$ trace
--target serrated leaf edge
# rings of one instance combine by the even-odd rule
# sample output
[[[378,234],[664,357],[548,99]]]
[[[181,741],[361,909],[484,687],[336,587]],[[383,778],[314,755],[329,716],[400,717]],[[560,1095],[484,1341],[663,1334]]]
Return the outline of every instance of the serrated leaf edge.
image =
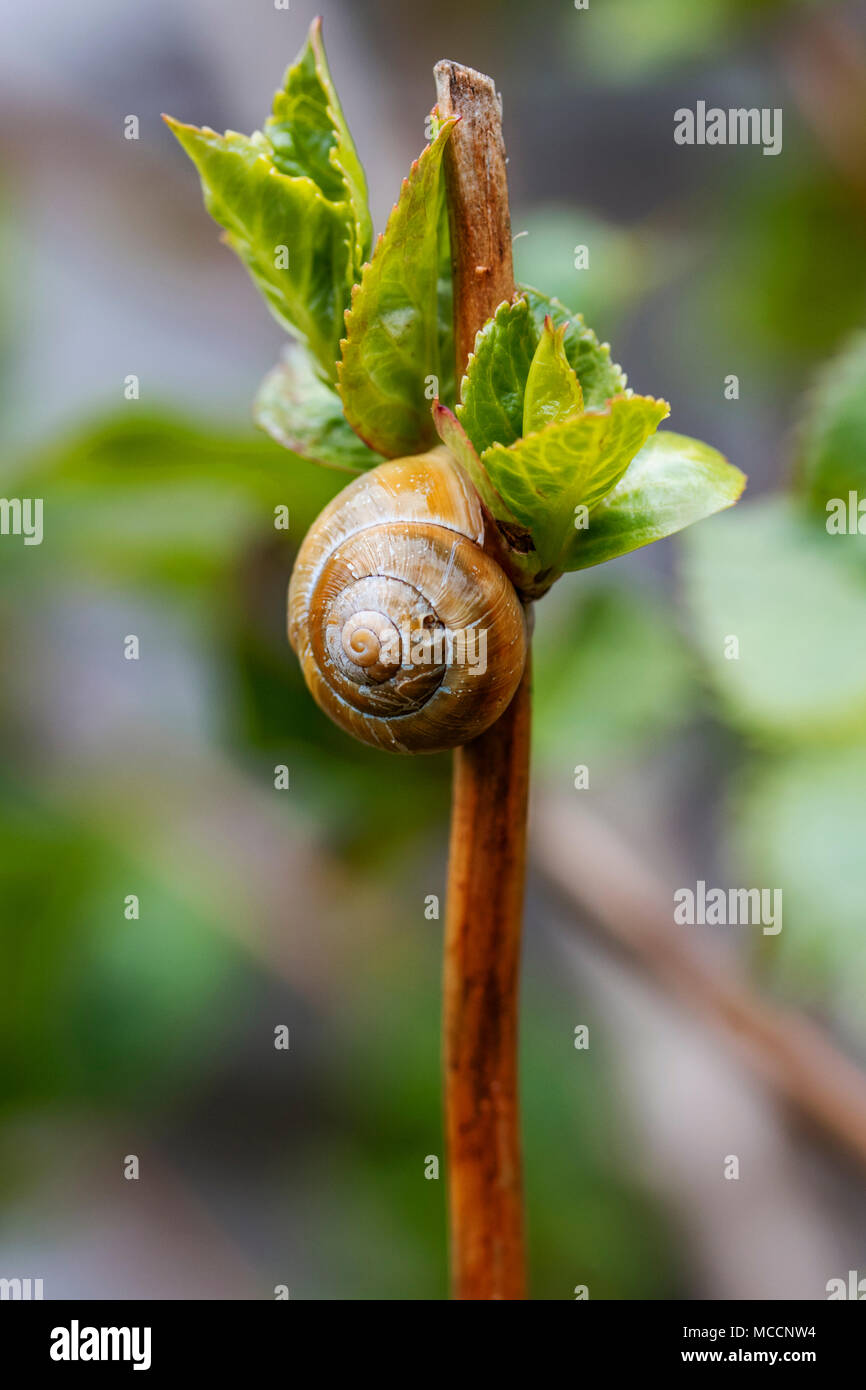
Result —
[[[441,141],[443,150],[461,116],[455,115],[441,121],[435,137],[412,163],[408,173],[401,182],[399,195],[389,214],[384,231],[378,234],[370,258],[361,268],[360,278],[351,286],[350,305],[344,312],[346,333],[339,343],[341,356],[337,363],[337,386],[343,406],[343,412],[350,426],[364,443],[376,452],[375,446],[365,437],[361,422],[354,420],[350,414],[341,390],[342,385],[345,351],[350,342],[355,302],[362,289],[365,274],[371,269],[380,250],[387,238],[393,218],[397,215],[401,199],[424,162]]]

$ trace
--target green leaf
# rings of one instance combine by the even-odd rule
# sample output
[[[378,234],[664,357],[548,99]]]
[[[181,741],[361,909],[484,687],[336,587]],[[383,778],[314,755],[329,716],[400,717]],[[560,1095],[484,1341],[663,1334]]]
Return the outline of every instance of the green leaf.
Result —
[[[271,115],[265,126],[265,133],[272,144],[274,165],[285,175],[310,177],[325,196],[334,203],[349,202],[353,217],[356,278],[369,255],[372,242],[372,224],[368,207],[366,179],[347,126],[328,66],[321,35],[321,18],[313,20],[305,46],[286,72],[282,88],[276,92]]]
[[[360,284],[353,291],[339,371],[339,388],[348,421],[364,441],[388,458],[421,452],[436,440],[425,379],[442,377],[439,324],[440,240],[444,186],[441,167],[444,149],[457,118],[451,118],[442,123],[434,139],[413,165],[370,263],[364,269]]]
[[[372,235],[365,179],[330,76],[321,37],[321,21],[316,19],[297,61],[287,70],[264,130],[249,137],[228,130],[224,135],[164,118],[198,169],[208,211],[225,230],[227,242],[241,258],[280,324],[299,336],[317,362],[324,381],[333,382],[350,291],[370,250]]]
[[[583,396],[578,380],[566,357],[563,342],[566,326],[555,329],[548,315],[531,364],[526,384],[522,432],[524,436],[534,433],[550,424],[569,419],[583,411]]]
[[[511,304],[503,303],[479,332],[461,386],[461,403],[457,409],[457,416],[479,454],[495,443],[507,446],[519,439],[523,432],[524,402],[527,377],[540,336],[526,300],[521,298]]]
[[[611,360],[609,343],[600,344],[594,332],[584,324],[582,315],[572,313],[555,298],[551,298],[530,287],[521,286],[519,292],[527,301],[538,332],[541,333],[546,317],[550,317],[555,327],[566,325],[564,344],[566,357],[576,374],[582,390],[585,408],[589,410],[603,409],[609,399],[624,392],[627,386],[627,377],[620,367]]]
[[[842,498],[847,507],[849,491],[856,492],[861,500],[866,494],[866,333],[860,332],[850,340],[841,354],[822,370],[811,399],[809,412],[803,433],[800,458],[802,479],[814,509],[827,519],[829,501]]]
[[[562,571],[575,534],[575,509],[579,504],[590,510],[615,486],[642,445],[670,410],[666,402],[647,397],[621,396],[611,401],[605,411],[587,413],[552,425],[505,448],[495,444],[480,456],[496,490],[521,524],[529,528],[542,568]]]
[[[576,532],[563,566],[568,571],[586,568],[634,550],[676,532],[735,503],[745,487],[745,476],[710,445],[667,431],[651,435],[612,491],[592,510],[587,530]]]
[[[361,472],[383,461],[382,456],[369,449],[352,430],[345,418],[339,396],[317,378],[303,349],[298,345],[293,345],[284,352],[282,361],[264,378],[255,401],[254,416],[258,424],[279,443],[289,450],[329,467]]]
[[[591,330],[557,301],[523,287],[512,304],[503,303],[479,333],[461,387],[461,403],[456,412],[479,454],[496,443],[507,447],[527,432],[524,416],[527,381],[533,358],[545,335],[545,321],[549,318],[554,328],[564,330],[562,342],[567,365],[575,372],[586,410],[604,410],[608,400],[626,391],[626,376],[610,359],[609,345],[600,345]],[[570,407],[575,397],[571,379],[562,382]]]
[[[541,567],[533,546],[532,535],[510,511],[494,487],[486,470],[464,428],[452,411],[437,401],[433,407],[434,424],[441,440],[461,465],[491,516],[496,520],[501,545],[496,556],[524,597],[537,597],[535,578]]]
[[[846,563],[846,537],[832,536],[809,522],[788,498],[763,499],[717,522],[710,522],[684,543],[684,591],[693,612],[695,634],[705,660],[705,670],[720,696],[731,723],[772,741],[847,738],[866,729],[866,585],[859,570]],[[726,650],[730,637],[736,637],[738,656],[730,659]]]
[[[450,409],[436,401],[432,411],[434,424],[440,439],[464,469],[488,510],[494,518],[516,521],[495,489],[464,427]]]
[[[456,404],[456,376],[454,330],[454,301],[450,235],[447,198],[443,197],[441,201],[439,231],[439,274],[437,292],[439,351],[439,385],[438,398],[445,406],[452,407]]]
[[[169,126],[198,169],[208,212],[225,229],[227,242],[242,259],[278,321],[301,338],[319,365],[325,380],[334,381],[344,314],[354,276],[353,232],[347,204],[331,202],[308,176],[294,177],[280,171],[269,139],[259,131],[250,138],[230,131],[222,136],[207,128],[201,129],[166,118]]]

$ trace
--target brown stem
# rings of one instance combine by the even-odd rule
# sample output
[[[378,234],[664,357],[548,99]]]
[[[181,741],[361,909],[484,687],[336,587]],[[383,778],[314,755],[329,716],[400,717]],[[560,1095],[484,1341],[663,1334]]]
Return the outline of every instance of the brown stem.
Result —
[[[455,1298],[466,1300],[524,1299],[525,1271],[517,1082],[517,1020],[520,944],[524,881],[531,707],[529,661],[513,703],[488,732],[455,752],[444,971],[445,1112],[448,1145],[452,1283]],[[514,291],[510,226],[500,105],[491,79],[446,60],[435,67],[440,116],[461,115],[445,154],[455,291],[455,333],[458,376],[462,375],[478,329]]]
[[[434,69],[439,115],[443,118],[456,114],[461,117],[446,147],[445,157],[454,280],[455,320],[455,350],[458,378],[462,375],[479,329],[503,301],[511,301],[514,291],[511,230],[504,145],[501,127],[501,108],[492,79],[471,69],[443,59]]]
[[[524,881],[530,730],[530,677],[528,667],[512,704],[488,732],[455,752],[444,972],[445,1105],[449,1155],[451,1258],[454,1297],[461,1299],[521,1299],[526,1296],[517,1078],[517,1027],[520,942]]]

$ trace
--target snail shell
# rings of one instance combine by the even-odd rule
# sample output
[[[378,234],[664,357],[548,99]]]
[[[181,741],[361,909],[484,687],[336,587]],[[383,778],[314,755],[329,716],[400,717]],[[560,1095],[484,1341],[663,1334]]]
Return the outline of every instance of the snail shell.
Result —
[[[397,752],[441,751],[474,739],[495,721],[514,695],[525,666],[527,644],[525,612],[509,577],[484,547],[487,525],[481,502],[465,473],[444,447],[429,453],[388,461],[354,480],[319,515],[300,547],[289,588],[288,632],[307,683],[318,704],[341,728],[370,745]]]

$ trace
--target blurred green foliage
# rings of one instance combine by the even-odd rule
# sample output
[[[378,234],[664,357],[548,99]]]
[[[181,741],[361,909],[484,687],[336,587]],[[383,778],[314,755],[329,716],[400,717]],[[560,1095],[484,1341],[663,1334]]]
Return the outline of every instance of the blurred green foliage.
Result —
[[[693,288],[691,322],[696,325],[714,323],[713,334],[702,337],[701,352],[723,353],[728,365],[734,349],[739,370],[751,369],[768,387],[804,366],[813,371],[828,354],[837,351],[842,337],[866,319],[866,257],[863,252],[866,223],[863,206],[810,141],[801,140],[796,159],[782,164],[770,179],[760,166],[722,173],[720,181],[736,205],[736,216],[706,225],[707,253],[700,279]]]
[[[49,532],[37,558],[7,546],[0,551],[0,562],[15,568],[14,579],[51,584],[59,573],[74,574],[77,580],[108,580],[111,584],[199,596],[227,583],[227,571],[238,564],[253,539],[273,528],[276,506],[290,504],[290,535],[298,537],[347,479],[292,456],[254,432],[216,433],[171,416],[126,411],[78,429],[12,470],[5,483],[7,495],[32,495],[40,489],[50,513]]]
[[[515,210],[513,217],[515,275],[520,284],[543,287],[545,293],[567,305],[577,305],[584,319],[602,339],[612,336],[625,311],[640,297],[660,288],[674,272],[678,248],[666,237],[656,236],[651,228],[624,228],[605,221],[587,210],[552,206]],[[580,247],[588,248],[588,266],[578,269],[584,258],[577,253]]]
[[[798,492],[752,502],[689,533],[681,578],[693,640],[657,588],[628,584],[618,570],[555,596],[540,608],[536,642],[536,768],[541,780],[570,778],[574,763],[592,763],[595,776],[625,765],[712,713],[742,741],[726,839],[735,873],[785,890],[785,929],[769,946],[789,992],[853,1008],[866,957],[858,947],[859,905],[866,890],[862,785],[866,739],[866,612],[861,537],[826,535],[821,495],[856,484],[866,448],[861,407],[862,338],[820,376],[801,437]],[[221,435],[175,417],[111,417],[22,463],[14,486],[46,498],[46,536],[37,568],[27,547],[3,548],[5,606],[12,633],[36,625],[53,588],[145,595],[190,614],[222,691],[216,743],[249,780],[267,779],[277,759],[292,767],[292,811],[317,825],[320,840],[360,877],[393,877],[400,855],[442,831],[448,798],[448,759],[391,759],[346,740],[312,704],[283,636],[285,585],[295,544],[342,480],[251,434]],[[146,785],[129,821],[94,791],[42,773],[29,788],[21,782],[27,744],[6,747],[7,776],[0,785],[0,872],[5,883],[1,1042],[7,1061],[0,1101],[8,1115],[69,1103],[122,1111],[131,1101],[158,1114],[208,1079],[226,1042],[226,1017],[243,1029],[261,985],[261,969],[222,929],[217,889],[203,880],[201,864],[165,861],[157,834],[160,801]],[[369,1297],[399,1297],[410,1271],[417,1297],[443,1292],[443,1188],[419,1179],[425,1154],[442,1152],[439,1118],[438,932],[416,932],[400,950],[382,958],[338,1018],[320,1078],[341,1131],[311,1132],[292,1169],[327,1175],[329,1217],[322,1257],[348,1297],[364,1273],[349,1258],[340,1228],[389,1234]],[[569,1297],[575,1282],[591,1282],[596,1296],[665,1296],[679,1279],[655,1213],[621,1162],[620,1116],[607,1100],[604,1062],[569,1079],[558,1057],[572,1026],[569,987],[527,990],[523,1068],[534,1265],[541,1297]],[[121,916],[131,882],[147,904],[147,933]],[[290,507],[289,534],[274,529],[274,508]],[[723,658],[726,635],[739,636],[740,659]]]
[[[4,464],[3,494],[45,497],[45,542],[40,548],[1,544],[0,1013],[0,1108],[7,1122],[76,1112],[161,1128],[216,1104],[264,1175],[309,1209],[320,1297],[440,1297],[445,1291],[444,1184],[422,1180],[425,1154],[440,1154],[439,924],[420,920],[422,893],[440,891],[449,787],[448,757],[397,759],[351,743],[313,705],[285,641],[285,586],[295,549],[311,520],[344,482],[246,429],[233,432],[135,406],[73,428],[32,456]],[[769,460],[733,454],[733,462],[771,476],[788,453],[796,464],[794,487],[764,499],[753,495],[663,552],[683,556],[675,595],[638,560],[566,580],[539,608],[535,644],[535,762],[537,783],[570,781],[576,762],[593,766],[593,786],[653,755],[674,758],[692,730],[701,729],[705,793],[731,882],[783,887],[784,930],[765,945],[776,988],[864,1037],[862,904],[866,895],[866,677],[864,536],[827,536],[826,501],[866,490],[866,345],[866,269],[863,201],[786,85],[784,157],[718,165],[718,178],[664,200],[642,224],[618,225],[595,209],[555,204],[515,211],[517,273],[575,305],[604,336],[644,315],[681,377],[675,424],[693,404],[683,386],[737,370],[744,385],[737,421],[762,397],[776,435],[801,422]],[[535,1296],[567,1299],[580,1281],[596,1296],[662,1298],[683,1290],[666,1225],[624,1153],[627,1126],[607,1053],[606,1023],[581,1002],[598,1061],[588,1069],[570,1046],[579,981],[532,958],[523,1001],[522,1090]],[[293,1018],[306,1006],[307,981],[269,972],[251,950],[269,930],[251,880],[277,870],[241,841],[234,860],[207,845],[208,816],[218,810],[232,836],[244,829],[231,804],[215,808],[208,771],[228,764],[239,788],[266,789],[277,761],[292,767],[291,806],[276,798],[288,848],[303,825],[334,875],[345,869],[356,889],[346,910],[361,939],[371,911],[393,917],[350,963],[327,960],[331,989],[313,998],[317,1022],[293,1056],[291,1084],[243,1048],[274,1010]],[[168,745],[204,844],[171,843],[177,784],[151,758],[149,708],[121,727],[129,741],[77,746],[63,725],[72,696],[108,706],[100,669],[83,692],[65,688],[52,615],[93,607],[92,634],[120,645],[123,630],[98,611],[105,602],[178,618],[206,688],[208,718],[196,764]],[[595,91],[620,80],[670,111],[670,73],[689,68],[712,90],[732,49],[751,43],[761,92],[771,92],[788,27],[822,9],[816,3],[611,0],[581,15],[563,6],[559,60]],[[288,889],[279,902],[287,933],[338,948]],[[123,919],[124,897],[141,895],[142,921]],[[274,507],[289,505],[290,531],[274,529]],[[590,246],[589,270],[574,268],[575,245]],[[740,660],[724,659],[727,635],[739,637]],[[668,389],[666,380],[634,381],[637,389]],[[267,1125],[280,1140],[268,1154]]]
[[[697,706],[696,663],[661,596],[648,588],[638,591],[615,580],[595,586],[552,607],[546,621],[539,621],[534,646],[534,688],[536,695],[533,750],[548,774],[571,781],[573,763],[590,764],[601,776],[638,754],[646,745],[680,729],[694,716]],[[563,750],[573,750],[571,760]]]
[[[866,941],[863,930],[863,896],[866,891],[866,796],[866,742],[854,742],[837,747],[811,746],[793,750],[785,756],[756,760],[733,786],[730,809],[731,854],[751,884],[759,882],[783,888],[783,929],[765,951],[777,971],[777,980],[787,992],[824,1011],[861,1039],[866,1037],[863,1002],[866,985]]]
[[[684,64],[703,60],[710,52],[717,58],[738,42],[750,36],[756,27],[778,15],[816,7],[825,0],[703,0],[698,4],[683,0],[655,0],[651,6],[639,0],[609,0],[598,8],[598,21],[582,31],[569,31],[582,60],[590,71],[602,72],[607,79],[632,82]]]
[[[866,333],[858,333],[850,341],[841,355],[836,357],[821,370],[809,399],[799,450],[799,470],[800,484],[813,508],[824,520],[827,516],[827,502],[834,498],[848,499],[849,490],[857,492],[860,499],[866,496],[866,354]],[[862,558],[865,547],[856,543],[848,548]]]
[[[0,1111],[41,1105],[128,1107],[132,1095],[139,1112],[168,1104],[204,1067],[222,1011],[217,1007],[230,980],[232,994],[241,996],[249,975],[241,951],[228,945],[178,886],[148,869],[130,843],[124,848],[80,815],[5,779],[0,784],[0,870],[4,907],[0,938],[3,966],[0,978],[0,1043],[6,1062],[0,1084]],[[142,951],[140,930],[122,914],[131,883],[146,909],[146,949]]]
[[[830,537],[819,523],[814,525],[788,498],[768,498],[743,507],[721,523],[708,522],[685,540],[686,562],[683,569],[683,589],[694,616],[694,632],[710,681],[725,703],[724,715],[733,725],[768,741],[848,738],[866,731],[866,584],[845,562],[845,543],[858,546],[858,537]],[[725,649],[728,636],[737,639],[738,655],[732,657]]]
[[[318,826],[318,838],[362,880],[394,876],[402,854],[443,835],[449,784],[448,758],[390,759],[345,739],[311,702],[283,637],[285,586],[295,543],[341,480],[254,436],[223,436],[172,417],[135,415],[99,422],[21,464],[13,486],[46,500],[46,532],[38,567],[24,546],[2,550],[7,636],[43,626],[46,605],[59,584],[72,596],[110,591],[115,605],[139,595],[188,614],[221,693],[214,756],[231,758],[245,779],[262,786],[277,759],[292,766],[291,812]],[[260,965],[224,930],[223,915],[234,910],[205,855],[166,854],[161,798],[173,795],[163,773],[144,778],[134,750],[106,749],[107,768],[57,774],[52,758],[39,757],[29,788],[21,780],[34,751],[27,738],[5,748],[9,776],[0,784],[0,868],[6,904],[0,934],[3,971],[0,1039],[7,1061],[0,1101],[8,1116],[73,1105],[156,1121],[214,1084],[225,1048],[234,1053],[252,1024],[263,982]],[[438,1297],[445,1291],[444,1186],[421,1178],[426,1153],[442,1154],[439,1060],[439,931],[428,922],[401,936],[329,1018],[330,1042],[315,1064],[329,1119],[308,1117],[302,1147],[290,1156],[293,1186],[308,1179],[328,1208],[321,1212],[323,1296],[404,1297]],[[570,1298],[576,1281],[590,1281],[597,1296],[652,1296],[677,1284],[663,1227],[624,1165],[620,1118],[600,1066],[568,1074],[573,1006],[564,983],[527,997],[523,1046],[533,1251],[539,1297]],[[572,691],[594,748],[617,753],[672,725],[688,700],[679,680],[689,662],[656,599],[634,610],[624,589],[596,590],[578,615],[565,603],[538,650],[545,692],[538,729],[568,727]],[[365,1230],[378,1251],[375,1275],[350,1252],[365,1249]],[[132,890],[141,896],[142,921],[124,920],[123,899]],[[289,535],[273,530],[274,508],[287,503],[292,515]],[[298,924],[287,904],[287,930],[315,931],[315,923]],[[656,673],[643,683],[629,678],[649,661]],[[3,700],[15,700],[15,685],[4,681]]]
[[[862,904],[866,895],[866,799],[862,794],[866,737],[866,535],[827,533],[827,501],[862,487],[866,454],[866,358],[860,333],[818,375],[800,438],[794,494],[762,499],[686,537],[683,581],[705,677],[719,701],[718,713],[745,739],[746,758],[731,789],[727,834],[731,867],[742,882],[783,888],[785,928],[765,946],[765,957],[778,964],[788,989],[843,1014],[849,1027],[866,1037],[862,1000],[866,977],[866,948],[862,936]],[[731,634],[739,639],[739,658],[726,659],[725,642]]]

